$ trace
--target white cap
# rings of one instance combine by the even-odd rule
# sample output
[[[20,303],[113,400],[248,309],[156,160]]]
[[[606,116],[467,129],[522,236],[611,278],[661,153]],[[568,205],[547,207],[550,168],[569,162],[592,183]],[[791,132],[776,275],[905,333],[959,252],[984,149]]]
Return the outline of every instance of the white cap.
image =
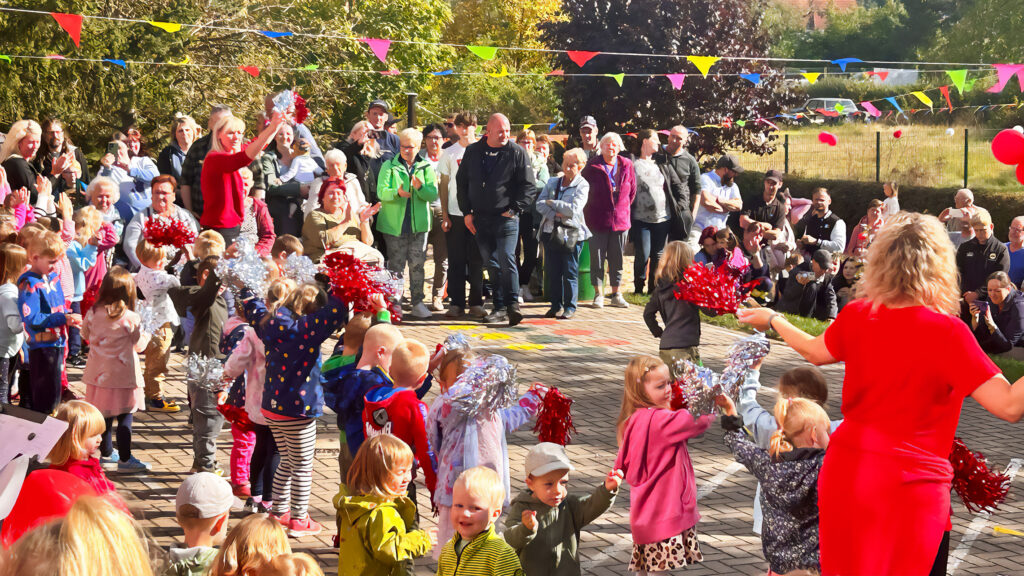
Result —
[[[531,448],[526,457],[525,466],[527,476],[541,476],[556,470],[564,470],[571,471],[575,470],[567,456],[564,447],[558,444],[549,442],[542,442]]]
[[[190,476],[183,481],[177,492],[175,503],[176,509],[184,505],[192,505],[198,509],[200,518],[212,518],[230,511],[234,498],[231,486],[226,480],[215,474],[207,472],[199,472]]]

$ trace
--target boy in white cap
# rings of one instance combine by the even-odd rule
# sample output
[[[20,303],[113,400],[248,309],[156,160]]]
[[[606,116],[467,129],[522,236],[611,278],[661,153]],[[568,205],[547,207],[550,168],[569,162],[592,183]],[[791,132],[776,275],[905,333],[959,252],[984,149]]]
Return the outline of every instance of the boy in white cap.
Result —
[[[512,502],[508,516],[508,526],[504,534],[505,540],[517,552],[526,575],[576,576],[581,574],[578,549],[581,530],[611,507],[623,476],[622,470],[611,470],[601,485],[589,496],[567,495],[569,473],[575,470],[561,445],[545,442],[534,446],[526,456],[525,466],[527,490],[523,492]]]
[[[181,576],[206,574],[217,553],[216,546],[222,544],[228,531],[228,519],[231,507],[235,500],[231,486],[228,481],[212,473],[201,472],[188,476],[178,489],[175,501],[176,519],[184,532],[185,548],[171,548],[169,552],[170,564],[162,576]]]

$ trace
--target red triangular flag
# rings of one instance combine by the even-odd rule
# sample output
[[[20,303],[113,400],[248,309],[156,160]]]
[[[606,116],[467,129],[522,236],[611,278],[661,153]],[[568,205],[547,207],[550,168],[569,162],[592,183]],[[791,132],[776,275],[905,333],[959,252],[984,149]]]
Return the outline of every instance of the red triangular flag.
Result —
[[[568,50],[567,53],[570,59],[580,67],[582,67],[591,59],[601,52],[581,51]]]
[[[557,70],[553,70],[546,75],[548,76],[563,76],[565,71],[558,69]]]
[[[76,47],[80,47],[80,38],[83,16],[78,14],[73,14],[50,12],[51,15],[57,22],[70,36]]]
[[[249,74],[254,78],[259,77],[260,73],[260,69],[255,66],[238,66],[239,69],[244,71]]]
[[[953,108],[951,102],[949,92],[949,86],[941,86],[939,89],[946,101],[950,112],[952,112]]]

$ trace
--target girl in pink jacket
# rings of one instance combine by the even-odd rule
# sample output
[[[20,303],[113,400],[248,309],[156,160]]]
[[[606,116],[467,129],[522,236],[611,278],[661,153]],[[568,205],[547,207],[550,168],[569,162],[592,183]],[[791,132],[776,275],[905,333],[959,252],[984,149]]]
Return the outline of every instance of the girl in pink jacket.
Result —
[[[707,430],[714,416],[693,417],[686,409],[675,411],[670,410],[671,390],[669,369],[663,361],[653,356],[638,356],[631,360],[625,372],[625,385],[618,425],[619,451],[615,468],[625,470],[625,480],[631,485],[630,522],[634,546],[628,570],[641,574],[659,571],[671,571],[703,560],[695,528],[700,517],[696,504],[696,481],[687,448],[687,441]]]

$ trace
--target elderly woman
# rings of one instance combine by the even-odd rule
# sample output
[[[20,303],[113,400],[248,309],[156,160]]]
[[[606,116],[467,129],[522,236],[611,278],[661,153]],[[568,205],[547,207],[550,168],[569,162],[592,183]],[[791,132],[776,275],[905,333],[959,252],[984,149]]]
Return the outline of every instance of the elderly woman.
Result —
[[[181,169],[188,151],[192,144],[200,133],[198,125],[191,116],[178,114],[173,121],[171,129],[171,142],[159,154],[156,163],[159,174],[172,176],[176,182],[181,182]]]
[[[275,136],[273,145],[264,150],[258,159],[250,168],[253,170],[256,190],[262,190],[277,235],[290,234],[296,236],[300,235],[305,215],[302,209],[303,201],[310,195],[310,185],[291,180],[286,182],[281,179],[281,175],[286,172],[292,159],[292,147],[294,140],[293,128],[285,122]]]
[[[314,262],[318,262],[325,252],[337,249],[357,241],[369,246],[372,242],[372,234],[367,220],[370,216],[364,211],[364,217],[352,210],[346,197],[346,193],[340,182],[331,181],[322,186],[322,205],[305,218],[302,233],[303,252]]]
[[[548,318],[572,319],[577,308],[577,298],[579,259],[582,249],[582,242],[592,235],[586,226],[583,211],[588,199],[589,184],[580,174],[587,162],[586,153],[579,147],[565,152],[561,169],[563,175],[548,179],[536,202],[536,208],[541,217],[539,225],[539,237],[544,245],[544,262],[549,292],[550,308],[544,315]]]
[[[381,202],[381,209],[376,224],[377,228],[384,236],[387,249],[387,269],[403,278],[407,266],[409,270],[412,311],[411,315],[415,318],[423,319],[431,317],[431,312],[424,303],[424,265],[426,257],[427,238],[432,220],[430,204],[438,195],[435,171],[426,160],[418,157],[423,133],[409,127],[399,134],[400,154],[383,163],[378,179],[377,192]]]
[[[990,353],[1004,353],[1024,344],[1024,297],[1016,288],[1007,273],[999,271],[989,275],[987,282],[989,303],[977,300],[969,305],[973,332],[983,350]]]
[[[658,133],[650,129],[642,129],[639,133],[634,169],[636,176],[637,193],[630,209],[631,223],[630,233],[634,247],[634,293],[643,294],[646,282],[649,293],[654,289],[654,277],[671,228],[672,209],[669,204],[676,198],[685,196],[681,189],[683,185],[674,169],[667,164],[654,162],[653,155],[662,149]],[[651,282],[647,282],[649,264]]]
[[[176,197],[177,181],[171,175],[160,175],[152,180],[152,205],[139,212],[131,219],[125,228],[123,236],[123,250],[131,265],[131,270],[137,270],[141,265],[136,254],[136,248],[142,236],[146,223],[152,218],[157,216],[173,220],[178,220],[184,223],[194,232],[198,234],[198,226],[195,219],[189,211],[173,203]]]
[[[247,196],[239,169],[246,167],[255,159],[287,120],[284,115],[275,112],[270,122],[256,138],[243,148],[245,127],[245,122],[235,116],[227,115],[222,117],[212,131],[210,152],[204,162],[201,175],[201,186],[204,208],[201,214],[200,223],[203,228],[215,230],[223,236],[228,246],[238,237],[245,214],[245,200]]]
[[[884,206],[882,201],[877,199],[872,199],[869,204],[866,214],[854,228],[850,240],[847,244],[845,251],[845,256],[863,257],[866,252],[868,247],[880,229],[884,224]]]
[[[119,148],[117,154],[106,153],[100,160],[101,165],[100,176],[107,177],[118,183],[120,188],[120,198],[117,204],[117,208],[126,223],[137,213],[151,204],[151,193],[150,188],[152,179],[159,175],[159,171],[154,161],[143,152],[141,136],[138,130],[131,128],[126,134],[116,133],[111,143]]]
[[[589,197],[584,211],[587,225],[593,235],[589,243],[591,266],[591,282],[596,292],[593,304],[594,308],[604,308],[603,284],[605,263],[607,263],[612,306],[624,308],[629,307],[620,292],[624,253],[627,235],[631,224],[631,207],[636,195],[636,179],[632,161],[619,155],[624,147],[621,137],[617,133],[609,132],[602,137],[599,143],[600,154],[590,159],[582,174],[589,184]]]
[[[364,196],[358,177],[354,174],[347,171],[347,159],[344,153],[337,149],[331,149],[325,155],[326,173],[311,183],[308,196],[303,204],[304,217],[308,217],[310,213],[321,206],[321,194],[324,190],[327,183],[331,181],[341,183],[346,198],[350,205],[350,209],[359,214],[369,206]]]
[[[0,149],[0,164],[6,173],[6,178],[11,190],[18,190],[23,187],[30,192],[30,202],[34,205],[37,200],[37,183],[40,176],[38,172],[31,163],[40,147],[41,143],[41,128],[38,123],[32,120],[19,120],[12,125]],[[69,156],[63,156],[54,161],[59,163],[62,171],[73,158]]]
[[[1024,413],[1024,382],[1010,385],[957,316],[960,294],[952,244],[936,217],[903,212],[890,219],[868,249],[868,262],[858,286],[859,299],[848,303],[821,337],[811,337],[768,308],[739,310],[738,320],[760,330],[775,329],[790,346],[815,366],[845,361],[842,408],[845,421],[833,434],[819,475],[820,551],[822,575],[883,574],[927,574],[935,561],[949,520],[952,471],[949,456],[964,399],[968,395],[1000,419],[1017,422]]]
[[[115,206],[119,198],[119,187],[117,183],[107,177],[97,176],[90,183],[86,191],[86,195],[90,205],[98,211],[103,220],[103,244],[110,243],[114,249],[105,254],[105,260],[107,265],[129,265],[129,261],[123,250],[122,239],[126,224]],[[103,247],[99,246],[99,252],[104,252]],[[103,269],[104,275],[107,269]]]

